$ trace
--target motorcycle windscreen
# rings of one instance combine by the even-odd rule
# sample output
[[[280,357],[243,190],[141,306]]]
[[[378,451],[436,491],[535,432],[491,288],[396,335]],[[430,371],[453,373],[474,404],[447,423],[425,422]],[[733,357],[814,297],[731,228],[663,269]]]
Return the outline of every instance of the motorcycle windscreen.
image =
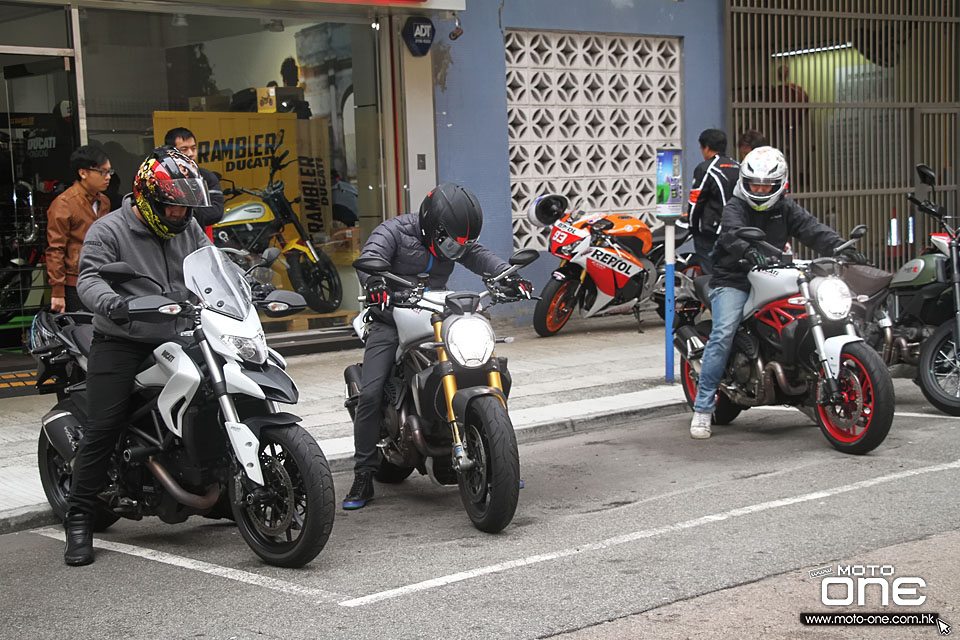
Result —
[[[183,269],[186,285],[200,300],[206,303],[212,311],[240,320],[244,319],[252,303],[251,290],[244,277],[243,272],[214,246],[205,246],[184,257]]]

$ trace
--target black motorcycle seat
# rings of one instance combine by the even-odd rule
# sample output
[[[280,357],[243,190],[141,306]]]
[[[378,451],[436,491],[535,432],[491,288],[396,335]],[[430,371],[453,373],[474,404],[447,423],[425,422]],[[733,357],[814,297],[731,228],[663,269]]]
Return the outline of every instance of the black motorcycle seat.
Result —
[[[893,278],[893,274],[887,272],[868,265],[847,265],[843,271],[843,279],[854,293],[872,296],[887,287]]]
[[[92,343],[94,330],[92,324],[74,324],[66,326],[61,330],[63,334],[76,345],[82,355],[88,358],[90,354],[90,347]]]
[[[710,282],[712,276],[708,275],[703,275],[694,279],[694,289],[698,298],[708,309],[711,307],[710,300],[710,293],[712,289]]]

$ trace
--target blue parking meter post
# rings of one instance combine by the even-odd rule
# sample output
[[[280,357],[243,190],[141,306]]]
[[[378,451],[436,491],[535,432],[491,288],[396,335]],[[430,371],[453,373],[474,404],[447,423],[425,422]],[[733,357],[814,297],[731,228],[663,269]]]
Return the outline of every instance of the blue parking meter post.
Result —
[[[678,149],[658,149],[657,154],[657,177],[656,216],[665,226],[665,271],[664,275],[665,295],[665,328],[666,382],[674,382],[674,360],[673,329],[675,309],[675,224],[682,214],[682,151]]]
[[[665,271],[664,275],[665,297],[665,358],[666,362],[665,377],[667,382],[674,382],[674,356],[673,333],[675,307],[675,229],[676,221],[680,218],[680,214],[668,213],[664,214],[658,213],[657,218],[665,224]]]

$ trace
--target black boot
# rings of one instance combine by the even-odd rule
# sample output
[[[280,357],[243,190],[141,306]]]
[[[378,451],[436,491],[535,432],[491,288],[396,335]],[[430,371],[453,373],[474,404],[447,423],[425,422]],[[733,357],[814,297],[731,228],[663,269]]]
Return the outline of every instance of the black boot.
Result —
[[[357,472],[352,487],[344,499],[342,505],[343,510],[350,510],[359,509],[365,506],[368,501],[372,500],[374,495],[373,472],[367,471],[365,472]]]
[[[64,523],[66,542],[64,554],[64,560],[67,565],[74,566],[82,566],[94,562],[93,548],[92,525],[91,516],[81,513],[69,513]]]

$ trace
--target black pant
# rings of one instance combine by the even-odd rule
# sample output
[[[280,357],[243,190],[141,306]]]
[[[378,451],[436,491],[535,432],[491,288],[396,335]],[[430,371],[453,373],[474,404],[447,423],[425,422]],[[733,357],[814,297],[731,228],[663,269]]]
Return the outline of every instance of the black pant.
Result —
[[[70,286],[64,286],[65,297],[65,312],[87,312],[88,310],[82,302],[77,292],[76,287]]]
[[[355,472],[377,471],[380,461],[380,454],[376,446],[379,441],[382,424],[382,401],[384,384],[391,370],[399,343],[399,337],[395,326],[375,320],[371,323],[365,346],[361,378],[361,389],[354,420],[355,460]]]
[[[90,353],[87,376],[87,404],[89,408],[89,415],[74,463],[69,509],[71,513],[93,514],[102,503],[96,495],[105,487],[110,457],[128,420],[129,401],[134,387],[134,378],[140,366],[156,346],[95,334]]]
[[[718,236],[709,233],[695,232],[693,237],[696,254],[698,258],[702,273],[704,275],[712,274],[712,262],[710,255],[714,248]]]

